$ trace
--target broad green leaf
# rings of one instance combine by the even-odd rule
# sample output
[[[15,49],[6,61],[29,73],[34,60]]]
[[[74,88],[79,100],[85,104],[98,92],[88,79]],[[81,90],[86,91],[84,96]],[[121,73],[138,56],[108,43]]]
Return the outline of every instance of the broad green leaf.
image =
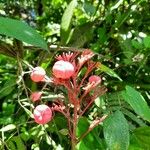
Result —
[[[129,86],[126,86],[126,91],[121,93],[123,94],[122,95],[125,101],[129,103],[136,113],[144,119],[150,122],[150,109],[148,105],[147,104],[147,103],[141,94],[133,88]]]
[[[150,141],[149,143],[150,139],[150,127],[139,127],[141,128],[136,128],[133,132],[131,138],[131,140],[129,150],[137,150],[135,149],[140,150],[149,150],[150,148]]]
[[[0,34],[1,34],[15,38],[19,40],[35,46],[40,47],[44,49],[48,50],[47,44],[46,43],[42,37],[35,31],[37,30],[35,30],[26,24],[25,22],[13,19],[8,18],[0,17]]]
[[[150,36],[146,36],[148,37],[145,37],[143,41],[144,45],[146,48],[150,48]]]
[[[113,70],[102,64],[100,64],[98,69],[104,72],[113,77],[118,78],[121,82],[122,80]]]
[[[104,122],[104,135],[107,145],[110,150],[127,150],[129,145],[129,129],[128,124],[124,116],[120,111],[116,111],[115,113],[110,115]]]
[[[72,0],[67,7],[62,17],[61,24],[61,38],[62,44],[67,44],[67,43],[71,29],[70,28],[72,18],[74,10],[77,4],[77,0]]]
[[[7,125],[1,128],[0,131],[2,132],[11,131],[9,130],[14,130],[16,127],[16,125],[12,124],[8,124],[10,125]]]
[[[98,133],[99,132],[95,130],[97,129],[94,129],[88,134],[79,142],[77,146],[77,150],[103,150],[107,149],[105,148],[105,144],[103,140],[99,138]],[[78,125],[77,132],[77,136],[79,137],[86,132],[89,127],[89,124],[87,119],[82,117],[83,118],[80,118]]]

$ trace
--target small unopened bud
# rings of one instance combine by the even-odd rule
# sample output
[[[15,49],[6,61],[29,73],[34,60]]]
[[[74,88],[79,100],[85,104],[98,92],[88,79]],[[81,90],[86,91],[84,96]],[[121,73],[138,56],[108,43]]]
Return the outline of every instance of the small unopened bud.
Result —
[[[42,104],[43,105],[39,105],[35,108],[33,113],[34,117],[36,123],[41,124],[45,124],[49,122],[50,120],[51,122],[52,116],[52,112],[50,108],[46,105]]]
[[[30,97],[30,99],[34,102],[40,100],[41,96],[42,96],[42,92],[33,92]]]
[[[43,80],[46,74],[45,70],[43,68],[39,67],[35,67],[32,72],[30,76],[32,80],[32,81],[37,82],[39,82]]]
[[[100,83],[101,81],[101,77],[100,77],[96,75],[93,75],[89,77],[89,83],[98,83],[96,82]]]

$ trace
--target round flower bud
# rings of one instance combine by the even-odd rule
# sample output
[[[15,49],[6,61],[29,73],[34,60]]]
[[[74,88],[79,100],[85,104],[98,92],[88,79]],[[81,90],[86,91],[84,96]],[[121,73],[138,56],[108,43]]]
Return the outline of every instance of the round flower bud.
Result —
[[[43,105],[39,105],[35,108],[33,113],[34,117],[36,123],[41,124],[45,124],[49,122],[50,120],[51,122],[52,116],[52,112],[50,108],[46,105],[42,104]]]
[[[67,61],[59,60],[61,61],[57,61],[54,65],[52,69],[53,73],[56,78],[67,79],[68,79],[74,74],[74,70],[75,70],[73,65],[71,65],[73,64]]]
[[[100,83],[101,81],[101,77],[100,77],[96,75],[93,75],[89,77],[89,83],[94,83],[92,82],[97,83],[97,82]]]
[[[42,96],[42,92],[33,92],[30,97],[30,99],[34,102],[40,100],[41,96]]]
[[[44,69],[40,67],[35,67],[32,72],[30,76],[32,80],[32,81],[37,82],[39,82],[43,80],[45,76],[46,73]]]

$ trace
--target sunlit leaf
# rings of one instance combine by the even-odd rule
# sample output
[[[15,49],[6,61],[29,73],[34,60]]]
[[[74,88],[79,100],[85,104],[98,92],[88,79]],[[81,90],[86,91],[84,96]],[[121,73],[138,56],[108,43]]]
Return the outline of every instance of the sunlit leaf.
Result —
[[[118,78],[121,82],[122,80],[113,70],[102,64],[100,64],[98,68],[99,69],[104,72],[113,77]]]
[[[7,125],[1,128],[0,131],[2,132],[11,131],[9,130],[14,130],[16,127],[16,125],[12,124],[8,124],[10,125]]]
[[[68,135],[69,132],[68,129],[62,129],[58,131],[63,135]]]

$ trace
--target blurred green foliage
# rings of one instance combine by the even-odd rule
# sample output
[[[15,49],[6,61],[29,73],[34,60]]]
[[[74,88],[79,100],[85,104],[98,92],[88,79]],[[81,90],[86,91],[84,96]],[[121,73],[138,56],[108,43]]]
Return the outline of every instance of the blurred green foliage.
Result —
[[[30,149],[34,150],[53,149],[61,150],[62,149],[66,150],[71,148],[67,134],[67,124],[65,118],[58,113],[51,122],[43,128],[35,124],[30,117],[32,103],[24,101],[23,106],[18,101],[26,98],[30,91],[40,90],[43,85],[36,85],[29,80],[29,75],[24,73],[29,70],[25,62],[34,66],[43,66],[47,71],[48,75],[51,75],[50,69],[53,63],[53,59],[56,54],[62,51],[75,50],[75,49],[82,50],[87,48],[91,49],[97,54],[95,59],[101,63],[96,73],[102,77],[104,84],[108,87],[108,92],[102,97],[96,99],[94,108],[91,108],[90,115],[86,115],[79,123],[78,134],[89,126],[89,122],[96,117],[101,116],[106,113],[110,115],[106,121],[91,132],[77,146],[79,150],[85,149],[99,149],[104,150],[108,148],[111,150],[139,150],[150,149],[149,139],[150,135],[149,119],[150,105],[150,52],[150,4],[149,0],[63,0],[1,0],[0,4],[0,94],[1,105],[0,106],[0,130],[1,134],[0,141],[0,149],[23,150]],[[51,92],[60,92],[51,87]],[[23,74],[24,83],[20,82]],[[23,109],[25,106],[26,110]]]

